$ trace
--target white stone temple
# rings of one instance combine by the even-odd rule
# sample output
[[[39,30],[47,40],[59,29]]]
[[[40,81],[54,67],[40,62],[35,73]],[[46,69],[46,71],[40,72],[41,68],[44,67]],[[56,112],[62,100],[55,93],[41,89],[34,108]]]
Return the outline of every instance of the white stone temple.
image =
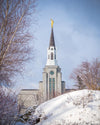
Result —
[[[62,74],[61,69],[58,65],[57,62],[56,49],[57,51],[54,38],[53,27],[53,20],[51,20],[51,33],[49,45],[47,52],[47,62],[43,70],[43,81],[40,81],[39,84],[39,89],[22,89],[19,94],[18,97],[18,101],[20,108],[22,104],[21,114],[22,113],[29,107],[31,107],[39,105],[39,104],[48,100],[64,93],[65,93],[65,83],[66,82],[62,81]]]

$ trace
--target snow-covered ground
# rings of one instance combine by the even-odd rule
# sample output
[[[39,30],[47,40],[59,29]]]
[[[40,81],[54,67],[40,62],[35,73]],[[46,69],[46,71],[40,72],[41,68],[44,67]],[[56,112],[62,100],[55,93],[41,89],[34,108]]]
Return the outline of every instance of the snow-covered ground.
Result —
[[[35,114],[31,117],[39,117],[41,113],[41,117],[42,115],[41,122],[37,124],[40,125],[100,125],[100,91],[86,90],[79,90],[81,91],[76,91],[65,94],[62,95],[52,99],[42,104],[37,108]]]

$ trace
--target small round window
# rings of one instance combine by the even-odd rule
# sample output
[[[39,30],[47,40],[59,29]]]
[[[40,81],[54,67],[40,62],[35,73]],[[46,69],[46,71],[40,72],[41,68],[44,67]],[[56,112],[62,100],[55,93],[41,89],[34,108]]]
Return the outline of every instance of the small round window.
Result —
[[[50,74],[53,75],[55,73],[52,71],[50,71]]]

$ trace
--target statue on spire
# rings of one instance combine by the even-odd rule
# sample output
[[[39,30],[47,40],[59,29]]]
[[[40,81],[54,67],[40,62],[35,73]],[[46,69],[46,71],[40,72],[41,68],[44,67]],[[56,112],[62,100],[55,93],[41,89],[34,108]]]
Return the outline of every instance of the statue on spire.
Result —
[[[53,24],[54,22],[51,18],[51,28],[53,28]]]

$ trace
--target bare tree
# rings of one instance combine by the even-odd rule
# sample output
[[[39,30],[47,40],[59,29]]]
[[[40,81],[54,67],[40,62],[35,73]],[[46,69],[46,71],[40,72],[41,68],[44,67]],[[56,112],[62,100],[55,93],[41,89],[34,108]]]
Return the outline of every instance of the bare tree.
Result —
[[[76,80],[77,78],[77,84],[73,85],[75,86],[80,90],[86,88],[86,85],[84,85],[83,81],[80,76],[77,76]]]
[[[32,37],[31,37],[29,29],[28,29],[31,23],[31,17],[35,12],[35,0],[0,0],[0,85],[2,85],[11,86],[12,82],[12,79],[17,73],[22,71],[23,69],[23,65],[26,61],[30,59],[32,50],[30,46],[29,47],[29,43]],[[36,19],[32,20],[35,21],[35,20]]]
[[[89,89],[100,89],[100,63],[99,59],[94,59],[91,63],[87,61],[83,62],[82,63],[78,68],[74,69],[74,70],[71,75],[70,78],[74,80],[79,86],[79,79],[77,79],[77,77],[78,75],[81,80],[82,80],[83,86],[85,86]]]
[[[11,125],[14,121],[15,120],[15,116],[17,116],[17,99],[15,95],[17,95],[12,91],[10,90],[12,89],[8,89],[0,87],[0,125]]]

